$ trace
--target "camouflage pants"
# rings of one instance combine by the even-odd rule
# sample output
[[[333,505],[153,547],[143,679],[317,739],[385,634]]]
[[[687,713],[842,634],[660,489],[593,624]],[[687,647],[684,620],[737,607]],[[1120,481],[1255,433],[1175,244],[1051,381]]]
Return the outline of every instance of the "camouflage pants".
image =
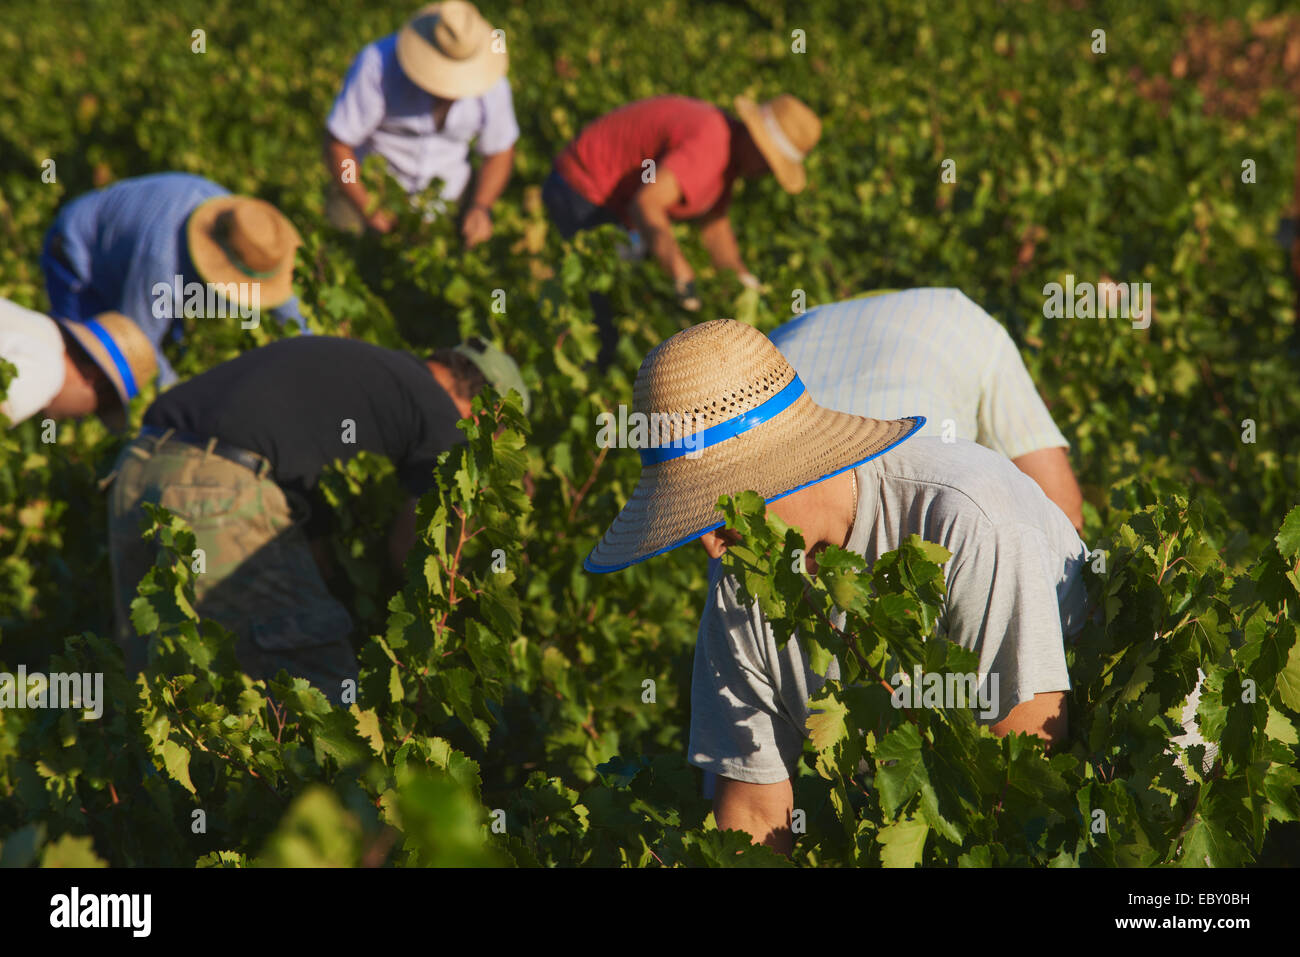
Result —
[[[200,616],[217,621],[237,636],[236,655],[242,668],[253,678],[272,678],[282,667],[291,675],[305,678],[338,704],[344,680],[357,678],[356,660],[349,638],[353,625],[345,608],[328,592],[300,526],[306,516],[295,517],[281,487],[244,466],[191,445],[161,437],[138,436],[122,451],[110,492],[109,525],[117,639],[125,651],[128,667],[140,671],[145,661],[146,640],[137,635],[128,615],[140,580],[154,563],[156,546],[142,538],[143,502],[160,505],[187,521],[204,553],[204,568],[196,577],[196,609]]]
[[[336,183],[332,183],[326,192],[325,207],[325,217],[338,230],[356,235],[363,233],[366,228],[366,219],[343,193],[342,189]]]
[[[360,235],[367,230],[367,219],[344,194],[338,183],[331,183],[325,194],[324,210],[327,221],[338,230],[355,235]],[[441,197],[435,196],[423,199],[413,195],[409,200],[411,208],[422,215],[423,221],[429,224],[447,213],[448,205]]]

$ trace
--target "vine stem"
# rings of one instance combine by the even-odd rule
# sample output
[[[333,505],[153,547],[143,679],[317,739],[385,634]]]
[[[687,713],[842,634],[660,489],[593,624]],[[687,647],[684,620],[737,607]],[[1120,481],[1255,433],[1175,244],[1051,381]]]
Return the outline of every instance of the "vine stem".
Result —
[[[459,521],[458,540],[449,565],[444,563],[439,559],[439,565],[447,576],[448,580],[448,607],[436,624],[436,632],[440,637],[446,629],[446,622],[459,599],[456,593],[456,586],[457,574],[464,545],[484,529],[476,529],[470,534],[466,534],[467,522],[465,512],[461,507],[454,507],[453,510]]]
[[[1166,859],[1166,863],[1172,860],[1178,849],[1184,836],[1191,827],[1196,816],[1202,791],[1199,787],[1196,796],[1189,811],[1188,815],[1178,833],[1171,843],[1169,855]],[[1212,780],[1222,776],[1222,764],[1220,760],[1211,775]]]
[[[594,459],[592,470],[582,487],[576,493],[568,517],[570,523],[576,520],[577,511],[581,503],[592,486],[608,452],[608,447],[602,447]]]
[[[863,656],[857,646],[857,638],[856,634],[838,629],[822,611],[809,603],[809,606],[822,622],[835,631],[839,631],[844,637],[848,648],[863,669],[867,671],[878,684],[892,692],[893,688],[869,663]],[[905,719],[916,725],[917,720],[905,710],[904,715]],[[805,580],[805,593],[811,588],[811,580]]]

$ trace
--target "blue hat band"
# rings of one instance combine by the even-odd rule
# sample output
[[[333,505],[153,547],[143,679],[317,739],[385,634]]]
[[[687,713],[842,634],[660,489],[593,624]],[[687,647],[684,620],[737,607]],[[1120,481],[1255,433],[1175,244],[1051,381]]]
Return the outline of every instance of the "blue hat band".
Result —
[[[744,433],[773,418],[790,407],[807,390],[797,374],[788,384],[764,402],[742,414],[688,436],[679,436],[669,444],[639,449],[642,466],[658,464],[692,454],[697,454],[708,448]]]
[[[127,399],[131,399],[138,395],[139,391],[135,378],[127,360],[117,344],[96,319],[84,320],[83,324],[93,334],[104,347],[117,370],[125,388]]]

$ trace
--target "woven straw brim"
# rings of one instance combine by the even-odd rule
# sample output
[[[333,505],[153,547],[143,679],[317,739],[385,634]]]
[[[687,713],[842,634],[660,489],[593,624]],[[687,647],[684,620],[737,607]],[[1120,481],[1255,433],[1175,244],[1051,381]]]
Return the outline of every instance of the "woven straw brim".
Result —
[[[724,524],[723,514],[715,508],[718,497],[753,489],[768,503],[852,468],[892,448],[916,432],[925,421],[920,417],[891,420],[880,420],[837,412],[815,404],[805,392],[788,410],[742,434],[703,450],[696,459],[682,457],[644,467],[634,493],[583,565],[590,572],[614,572],[691,541]]]
[[[447,57],[432,46],[408,23],[399,33],[396,48],[397,59],[402,70],[410,80],[430,94],[446,99],[458,99],[478,96],[484,93],[506,75],[508,70],[508,52],[493,52],[491,41],[485,42],[479,53],[467,60],[455,60]]]
[[[220,215],[245,199],[240,195],[214,197],[201,203],[191,214],[187,223],[187,239],[190,258],[203,281],[214,284],[244,283],[251,284],[260,283],[259,309],[274,309],[291,299],[296,247],[301,243],[301,236],[291,222],[280,214],[282,228],[287,229],[293,240],[288,254],[280,263],[274,276],[258,280],[247,275],[231,262],[229,257],[212,236],[214,225]],[[238,305],[248,307],[252,303],[241,301]]]
[[[797,194],[807,186],[807,174],[803,164],[789,159],[776,147],[767,131],[759,105],[748,97],[738,96],[733,100],[737,115],[745,125],[768,164],[780,186],[788,193]]]
[[[128,317],[116,312],[108,312],[94,317],[121,352],[136,382],[137,390],[142,390],[153,378],[157,371],[157,357],[153,344],[135,322]],[[130,400],[122,375],[106,348],[96,335],[81,322],[69,320],[58,320],[59,324],[73,337],[111,382],[119,398],[120,408],[99,410],[98,415],[113,431],[122,431],[126,425],[125,411]]]

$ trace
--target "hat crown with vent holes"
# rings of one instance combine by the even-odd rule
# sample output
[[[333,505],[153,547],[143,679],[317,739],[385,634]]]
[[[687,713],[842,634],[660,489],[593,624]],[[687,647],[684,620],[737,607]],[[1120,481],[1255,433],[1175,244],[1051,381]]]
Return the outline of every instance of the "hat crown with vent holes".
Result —
[[[633,411],[672,420],[691,440],[674,449],[641,448],[642,474],[633,495],[583,564],[589,572],[615,571],[686,543],[724,524],[716,505],[719,496],[753,490],[769,503],[854,467],[892,448],[922,427],[924,417],[878,420],[836,412],[814,404],[792,366],[766,336],[744,323],[724,319],[705,322],[678,333],[652,350],[641,364],[634,387]],[[661,430],[660,440],[674,438]]]
[[[713,320],[691,327],[660,344],[647,355],[637,375],[633,397],[633,409],[643,413],[677,413],[687,425],[686,434],[714,426],[752,410],[787,386],[795,377],[794,369],[766,336],[746,324],[728,320]]]

